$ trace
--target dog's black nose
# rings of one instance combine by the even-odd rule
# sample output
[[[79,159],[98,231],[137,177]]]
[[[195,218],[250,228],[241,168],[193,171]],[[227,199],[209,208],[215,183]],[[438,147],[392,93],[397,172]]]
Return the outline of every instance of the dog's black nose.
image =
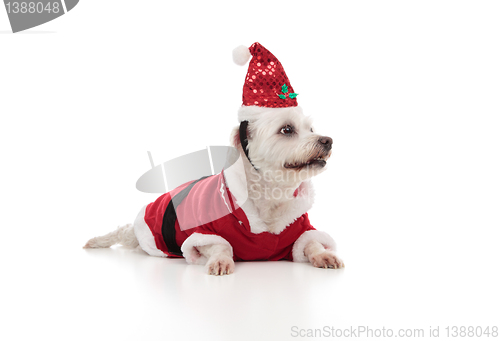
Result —
[[[326,136],[323,136],[319,138],[319,142],[327,151],[331,150],[332,146],[332,140],[331,138]]]

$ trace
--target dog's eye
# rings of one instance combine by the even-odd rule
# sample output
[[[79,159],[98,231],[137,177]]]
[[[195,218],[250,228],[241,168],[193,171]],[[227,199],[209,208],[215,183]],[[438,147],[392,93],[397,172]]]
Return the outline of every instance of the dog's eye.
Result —
[[[293,134],[294,131],[292,126],[288,125],[284,127],[283,127],[280,132],[280,133],[285,135],[289,135]]]
[[[311,128],[310,131],[313,132],[313,128]]]

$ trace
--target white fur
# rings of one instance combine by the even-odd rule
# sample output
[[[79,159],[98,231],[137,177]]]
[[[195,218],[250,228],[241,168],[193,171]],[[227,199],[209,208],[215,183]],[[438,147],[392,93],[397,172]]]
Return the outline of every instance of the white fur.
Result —
[[[304,250],[305,255],[309,261],[314,267],[325,268],[332,268],[336,269],[345,267],[343,261],[336,255],[335,251],[325,248],[322,244],[315,240],[310,240],[307,244]]]
[[[233,61],[238,65],[242,66],[246,64],[250,58],[251,54],[248,47],[244,46],[245,45],[240,45],[233,50],[232,54],[233,58]]]
[[[226,170],[224,172],[225,181],[236,201],[236,203],[245,213],[250,224],[251,232],[256,234],[264,232],[270,232],[275,234],[279,234],[288,226],[305,213],[311,208],[314,201],[314,189],[311,181],[307,180],[301,184],[302,191],[280,215],[276,217],[275,228],[271,230],[261,218],[258,210],[253,201],[248,199],[248,184],[251,182],[247,182],[243,164],[245,160],[241,156],[236,163]]]
[[[321,136],[312,131],[312,120],[304,115],[300,107],[278,108],[265,108],[253,106],[240,108],[239,115],[240,120],[248,120],[248,151],[252,164],[248,160],[244,153],[237,137],[239,129],[235,127],[231,140],[241,155],[241,163],[233,166],[225,174],[229,189],[249,219],[252,233],[260,233],[266,231],[271,233],[278,234],[311,208],[314,200],[314,191],[310,182],[309,178],[323,172],[325,168],[314,167],[297,170],[283,168],[285,164],[294,162],[303,163],[309,159],[318,152],[318,140]],[[292,137],[287,137],[280,134],[280,130],[284,124],[293,125],[296,132]],[[298,197],[292,196],[296,189],[300,189]],[[283,193],[283,195],[274,198],[275,193]],[[327,160],[331,152],[324,156]]]
[[[215,235],[203,234],[197,233],[193,233],[185,240],[181,247],[181,249],[183,256],[189,264],[194,264],[203,265],[207,263],[207,255],[201,254],[198,248],[202,246],[219,244],[228,246],[230,251],[230,256],[233,257],[233,251],[232,247],[227,240],[219,236]]]
[[[329,250],[336,251],[336,245],[333,239],[326,233],[322,231],[315,230],[311,230],[305,232],[298,238],[294,244],[292,251],[293,262],[308,262],[308,258],[305,254],[304,251],[307,245],[312,241],[318,241],[324,248]]]
[[[206,267],[208,274],[213,275],[226,275],[230,274],[234,272],[234,263],[232,254],[232,250],[231,246],[222,244],[211,244],[198,247],[199,252],[207,258]]]
[[[88,241],[84,247],[85,248],[107,248],[113,245],[118,244],[122,244],[123,246],[135,248],[139,245],[135,236],[134,232],[134,228],[133,224],[128,224],[123,226],[119,226],[116,230],[109,233],[103,236],[93,238]]]

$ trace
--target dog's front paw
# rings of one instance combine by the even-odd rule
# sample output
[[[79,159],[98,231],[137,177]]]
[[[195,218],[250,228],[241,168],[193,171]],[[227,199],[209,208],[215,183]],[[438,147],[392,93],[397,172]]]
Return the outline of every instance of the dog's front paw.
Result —
[[[232,258],[226,255],[217,255],[210,258],[207,263],[208,274],[211,275],[217,275],[215,276],[232,274],[234,271],[234,266],[235,268],[234,262]]]
[[[309,256],[309,260],[313,266],[321,268],[332,268],[337,269],[344,268],[344,264],[342,260],[331,251],[328,250],[315,254]]]

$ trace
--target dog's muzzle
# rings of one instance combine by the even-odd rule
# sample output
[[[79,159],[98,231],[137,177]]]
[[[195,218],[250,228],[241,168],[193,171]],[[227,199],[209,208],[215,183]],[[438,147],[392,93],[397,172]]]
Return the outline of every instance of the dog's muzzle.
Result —
[[[317,144],[314,149],[315,151],[308,160],[304,161],[297,161],[289,163],[284,163],[284,168],[291,169],[300,170],[307,167],[317,167],[322,168],[326,166],[326,162],[330,156],[332,152],[332,139],[326,136],[322,136],[318,138]]]

